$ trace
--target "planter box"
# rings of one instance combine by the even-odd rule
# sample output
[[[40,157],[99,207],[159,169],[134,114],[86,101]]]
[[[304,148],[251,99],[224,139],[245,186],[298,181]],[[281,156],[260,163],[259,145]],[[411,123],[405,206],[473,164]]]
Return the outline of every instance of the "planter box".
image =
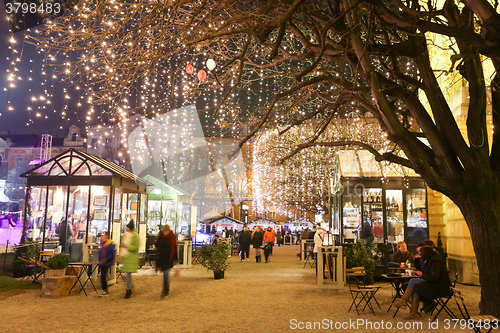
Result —
[[[78,266],[74,267],[67,267],[66,270],[66,276],[72,276],[80,275],[82,268],[81,266]],[[76,271],[76,275],[75,274]]]
[[[45,274],[45,277],[63,276],[65,276],[66,270],[66,268],[62,268],[64,269],[54,269],[46,270],[44,274]]]
[[[42,286],[41,297],[46,298],[60,298],[69,296],[69,291],[78,279],[74,276],[53,276],[51,277],[46,277],[42,279]],[[79,286],[77,285],[72,289],[72,294],[78,294]]]

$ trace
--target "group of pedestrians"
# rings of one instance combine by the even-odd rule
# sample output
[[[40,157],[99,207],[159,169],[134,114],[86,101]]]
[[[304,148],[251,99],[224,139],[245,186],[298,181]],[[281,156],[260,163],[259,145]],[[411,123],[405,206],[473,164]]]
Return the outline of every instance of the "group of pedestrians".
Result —
[[[257,227],[254,231],[250,232],[247,226],[245,225],[242,230],[239,234],[239,240],[241,260],[242,262],[246,258],[248,262],[249,260],[250,245],[252,245],[255,250],[255,254],[256,262],[261,262],[261,252],[264,251],[265,261],[268,262],[269,258],[273,251],[273,246],[276,240],[276,235],[270,226],[264,233],[261,227]]]
[[[139,257],[138,252],[140,244],[140,238],[138,234],[133,221],[130,221],[126,226],[126,231],[122,238],[120,243],[119,256],[122,266],[122,272],[125,273],[126,287],[125,299],[130,299],[132,292],[132,274],[137,272],[139,265]],[[161,294],[161,298],[168,296],[170,291],[170,285],[169,274],[174,265],[177,260],[177,243],[175,235],[167,224],[160,232],[156,241],[157,256],[156,269],[163,272],[163,288]],[[110,268],[115,264],[116,250],[114,243],[110,239],[110,235],[108,231],[101,235],[101,242],[99,250],[99,265],[101,269],[101,284],[103,291],[101,296],[109,296],[107,285],[107,274]]]

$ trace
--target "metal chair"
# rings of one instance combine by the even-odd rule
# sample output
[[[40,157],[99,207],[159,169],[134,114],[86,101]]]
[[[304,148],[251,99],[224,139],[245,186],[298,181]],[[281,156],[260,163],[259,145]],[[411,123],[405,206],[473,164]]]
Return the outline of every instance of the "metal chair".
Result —
[[[373,308],[370,301],[374,298],[380,309],[380,306],[375,297],[376,292],[381,288],[377,286],[368,286],[361,282],[358,278],[365,275],[364,267],[354,267],[350,269],[346,269],[346,276],[349,286],[349,290],[352,298],[352,302],[350,307],[348,311],[350,311],[354,305],[359,316],[359,309],[363,304],[363,312],[367,306],[368,306],[371,311],[375,315]],[[350,281],[354,281],[356,287],[355,289]]]
[[[488,330],[487,333],[491,332],[493,328],[498,326],[499,319],[491,315],[484,315],[470,316],[465,304],[464,299],[460,291],[455,288],[451,288],[455,301],[460,312],[462,316],[467,322],[467,328],[471,328],[469,324],[473,324],[472,330],[477,333],[481,333],[483,328]],[[459,319],[455,317],[454,319]]]
[[[452,283],[452,288],[450,288],[450,291],[448,295],[444,296],[438,297],[433,300],[436,304],[434,308],[431,312],[431,316],[436,309],[437,311],[432,321],[435,321],[439,314],[444,310],[452,319],[456,317],[449,307],[446,305],[453,296],[453,291],[451,290],[455,287],[458,277],[458,273],[456,273],[454,279]]]
[[[308,263],[310,267],[313,268],[315,267],[313,256],[313,249],[311,248],[310,248],[303,250],[304,252],[304,257],[305,259],[303,267],[307,267],[306,266]]]

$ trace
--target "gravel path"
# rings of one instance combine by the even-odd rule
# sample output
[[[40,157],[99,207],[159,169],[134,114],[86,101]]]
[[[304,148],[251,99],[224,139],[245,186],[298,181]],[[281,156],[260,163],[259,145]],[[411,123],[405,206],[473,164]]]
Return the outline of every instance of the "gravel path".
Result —
[[[424,315],[415,328],[397,329],[398,322],[405,323],[402,319],[409,310],[400,311],[395,319],[391,318],[395,310],[385,313],[392,300],[392,287],[382,281],[376,282],[383,287],[376,296],[382,309],[375,308],[375,316],[369,311],[357,315],[355,311],[347,312],[352,300],[347,286],[343,294],[328,290],[318,291],[315,284],[315,270],[308,267],[304,268],[297,256],[298,246],[276,247],[269,263],[256,263],[253,254],[249,262],[240,262],[238,257],[233,257],[232,263],[223,280],[213,280],[213,273],[198,265],[182,270],[180,277],[172,279],[170,296],[160,301],[162,276],[147,267],[133,275],[134,286],[132,298],[128,300],[123,299],[126,283],[122,282],[109,287],[110,297],[99,297],[89,291],[89,296],[79,295],[55,300],[40,298],[39,291],[32,291],[0,301],[2,316],[0,320],[0,332],[95,332],[99,331],[114,332],[270,332],[298,331],[319,332],[333,331],[340,332],[372,332],[385,331],[391,324],[393,332],[459,332],[458,326],[446,329],[444,320],[448,318],[446,314],[440,315],[437,329],[429,329],[429,315]],[[466,303],[471,314],[477,314],[481,287],[457,285],[466,297]],[[323,329],[317,326],[314,330],[314,322],[322,322]],[[362,319],[364,325],[354,326],[348,322],[361,324]],[[457,309],[452,299],[452,311]],[[371,322],[372,328],[366,325],[367,321]],[[339,327],[343,322],[344,329]]]

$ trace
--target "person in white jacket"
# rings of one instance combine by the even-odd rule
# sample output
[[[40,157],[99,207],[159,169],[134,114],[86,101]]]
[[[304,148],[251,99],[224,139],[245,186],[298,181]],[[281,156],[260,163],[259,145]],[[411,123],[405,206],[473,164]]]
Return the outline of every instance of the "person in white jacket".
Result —
[[[319,226],[316,230],[314,237],[314,247],[313,252],[315,257],[317,258],[318,247],[322,246],[323,244],[323,238],[324,234],[326,231],[323,227]],[[323,254],[323,267],[321,268],[324,273],[325,258],[326,257],[324,253]],[[316,284],[317,282],[318,267],[316,263]],[[317,264],[317,259],[316,262]]]

